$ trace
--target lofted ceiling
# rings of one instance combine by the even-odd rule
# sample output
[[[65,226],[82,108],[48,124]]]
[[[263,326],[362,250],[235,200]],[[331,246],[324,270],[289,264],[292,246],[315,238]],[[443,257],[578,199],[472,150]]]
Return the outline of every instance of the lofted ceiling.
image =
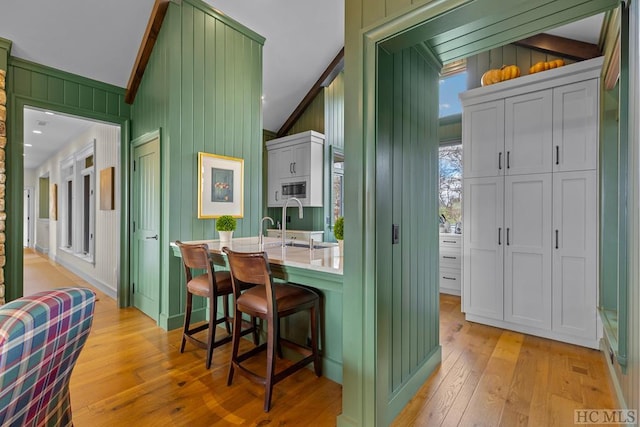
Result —
[[[12,56],[125,88],[128,82],[155,0],[55,0],[30,0],[26,1],[3,1],[0,5],[0,37],[12,41]],[[217,10],[259,33],[266,38],[263,54],[263,128],[274,131],[279,129],[344,45],[344,0],[313,1],[309,0],[203,0]],[[597,44],[602,20],[601,15],[553,30],[548,33]],[[85,129],[75,130],[77,122],[64,116],[46,116],[48,129],[69,126],[69,134],[77,135]],[[43,120],[36,117],[45,113],[34,110],[26,114],[34,115],[33,119],[25,120],[25,143],[41,143],[45,139],[31,133],[33,124]],[[26,147],[25,168],[38,166],[38,158],[27,160],[29,154]],[[46,141],[47,149],[55,147],[55,138]]]

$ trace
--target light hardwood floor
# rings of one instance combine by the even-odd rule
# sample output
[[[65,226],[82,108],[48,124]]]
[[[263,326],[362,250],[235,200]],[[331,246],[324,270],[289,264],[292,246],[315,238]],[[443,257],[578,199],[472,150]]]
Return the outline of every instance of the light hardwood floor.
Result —
[[[237,375],[231,387],[225,386],[230,345],[215,349],[211,370],[204,368],[205,352],[188,344],[184,354],[179,354],[180,330],[165,332],[135,308],[118,309],[114,300],[97,291],[98,297],[92,332],[72,374],[71,393],[75,426],[214,426],[255,425],[332,426],[341,410],[341,386],[325,378],[316,378],[310,370],[303,370],[275,386],[272,409],[267,415],[262,411],[263,388]],[[441,336],[443,363],[394,422],[394,426],[528,426],[536,427],[573,425],[573,410],[581,408],[616,408],[601,352],[467,322],[460,312],[460,298],[441,294]],[[25,294],[54,287],[89,284],[41,255],[25,251]]]

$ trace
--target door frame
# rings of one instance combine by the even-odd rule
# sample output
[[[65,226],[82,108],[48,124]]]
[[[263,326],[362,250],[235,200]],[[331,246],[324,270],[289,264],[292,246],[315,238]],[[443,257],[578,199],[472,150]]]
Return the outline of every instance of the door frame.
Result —
[[[377,357],[377,308],[379,296],[376,272],[376,179],[377,123],[385,117],[379,117],[377,105],[379,72],[378,52],[380,48],[390,53],[421,43],[429,32],[439,34],[474,22],[484,31],[482,40],[457,49],[458,54],[464,57],[511,42],[559,24],[552,15],[532,17],[527,28],[514,28],[507,32],[493,34],[489,37],[488,30],[498,15],[491,12],[498,10],[510,17],[516,16],[524,1],[513,2],[507,9],[499,0],[452,0],[430,2],[407,8],[381,20],[363,29],[347,24],[345,40],[345,122],[346,158],[352,159],[346,174],[346,218],[348,222],[360,225],[347,231],[345,242],[350,258],[344,269],[344,299],[356,302],[344,320],[344,340],[352,344],[344,349],[344,366],[353,366],[343,372],[343,409],[338,421],[339,426],[362,424],[377,425],[386,423],[383,417],[394,418],[394,414],[378,414],[375,408],[387,404],[388,397],[375,392],[381,388],[376,386],[378,365],[385,362]],[[572,1],[570,16],[575,19],[619,6],[618,2],[606,0],[582,1]],[[346,20],[362,18],[362,1],[346,1]],[[397,408],[402,408],[407,401],[406,396],[393,396]],[[541,7],[540,13],[545,5],[552,8],[558,3],[538,0],[532,3]],[[435,53],[425,49],[425,53],[430,53],[439,59]],[[520,32],[529,31],[526,35]]]
[[[132,265],[131,240],[133,237],[132,223],[133,219],[133,202],[132,198],[134,181],[133,180],[133,156],[135,149],[156,139],[158,140],[159,152],[159,158],[158,163],[160,178],[159,188],[160,198],[159,255],[158,264],[161,269],[159,273],[158,314],[158,318],[154,319],[160,325],[163,311],[162,307],[163,295],[163,277],[167,277],[168,273],[167,263],[160,262],[168,256],[168,250],[163,248],[169,244],[166,240],[167,233],[165,229],[166,225],[163,201],[165,200],[166,182],[163,172],[163,163],[166,156],[162,155],[164,147],[161,127],[159,129],[146,133],[130,141],[128,149],[128,167],[126,168],[128,176],[127,185],[127,220],[126,224],[127,234],[126,241],[128,249],[128,253],[127,274],[125,282],[126,288],[127,306],[132,305],[133,298],[132,295]]]
[[[117,292],[118,305],[122,308],[129,305],[129,298],[123,291],[128,276],[129,254],[127,218],[128,214],[128,169],[123,166],[129,164],[128,153],[130,120],[105,113],[100,113],[77,107],[71,107],[22,95],[11,94],[9,113],[12,127],[9,131],[10,142],[7,146],[7,161],[14,159],[22,159],[24,151],[24,107],[32,107],[70,115],[90,120],[99,121],[120,127],[120,153],[121,183],[120,241],[119,274]],[[24,279],[23,270],[24,266],[22,237],[23,233],[23,217],[24,161],[19,161],[13,166],[11,172],[7,171],[7,181],[11,180],[11,186],[7,186],[6,204],[15,207],[7,209],[7,214],[20,219],[14,223],[11,229],[7,231],[7,263],[5,267],[5,283],[13,283],[6,287],[6,300],[12,300],[23,296],[24,290]]]
[[[24,193],[28,191],[28,196],[29,200],[27,206],[27,208],[30,213],[30,215],[26,221],[28,245],[27,247],[30,248],[34,247],[34,216],[34,202],[33,198],[34,196],[35,188],[31,186],[25,186],[23,192],[23,205],[24,207]],[[23,224],[25,223],[25,213],[23,207]],[[23,231],[23,239],[24,237],[24,229]]]

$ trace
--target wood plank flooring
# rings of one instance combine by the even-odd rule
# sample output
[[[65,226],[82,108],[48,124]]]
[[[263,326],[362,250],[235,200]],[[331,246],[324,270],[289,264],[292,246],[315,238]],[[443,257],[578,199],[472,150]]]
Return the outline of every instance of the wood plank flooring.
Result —
[[[341,408],[342,390],[340,385],[324,378],[316,378],[310,370],[299,372],[275,386],[272,409],[267,415],[262,410],[264,389],[237,375],[231,387],[225,386],[230,345],[215,349],[211,370],[204,368],[205,352],[188,344],[184,354],[179,354],[180,334],[178,330],[167,332],[156,326],[153,321],[134,308],[118,309],[114,300],[97,291],[98,298],[92,331],[72,375],[71,392],[75,426],[231,426],[252,425],[333,426]],[[442,364],[395,420],[393,426],[528,426],[537,427],[573,425],[573,410],[579,408],[615,408],[615,404],[601,352],[468,322],[460,312],[460,298],[442,294],[441,299],[441,339],[443,355]],[[41,255],[25,250],[25,294],[55,287],[74,285],[90,286],[79,278]]]

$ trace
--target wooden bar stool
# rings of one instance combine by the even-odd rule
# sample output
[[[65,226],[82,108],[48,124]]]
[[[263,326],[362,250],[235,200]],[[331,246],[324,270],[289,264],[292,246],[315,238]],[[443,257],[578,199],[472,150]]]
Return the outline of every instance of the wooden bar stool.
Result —
[[[185,244],[177,240],[176,245],[180,248],[186,279],[186,303],[184,324],[180,352],[183,353],[187,340],[196,346],[207,350],[206,366],[208,370],[211,365],[213,349],[232,340],[231,323],[233,319],[229,315],[229,307],[228,300],[233,291],[229,271],[215,271],[209,255],[208,246],[204,244]],[[193,295],[204,297],[209,300],[209,319],[207,323],[191,328],[192,305]],[[216,328],[219,323],[224,323],[227,331],[227,335],[215,341]],[[238,328],[242,335],[252,332],[254,333],[254,342],[258,342],[256,321],[254,317],[252,327],[242,331]],[[224,314],[222,317],[218,318],[218,297],[222,297]],[[208,329],[207,342],[197,338],[194,335]],[[193,270],[204,270],[205,273],[194,276]]]
[[[263,319],[267,324],[267,342],[239,355],[240,334],[233,332],[232,356],[227,384],[231,386],[235,369],[241,374],[265,387],[264,411],[269,412],[273,386],[291,374],[313,362],[316,376],[321,376],[321,365],[318,349],[319,295],[307,288],[290,284],[273,283],[267,256],[264,252],[245,253],[235,252],[226,247],[222,251],[227,254],[231,273],[233,290],[235,298],[234,311],[234,331],[238,331],[242,313]],[[311,349],[279,337],[279,319],[304,310],[309,310],[311,329]],[[276,352],[280,342],[306,356],[299,361],[276,373]],[[260,376],[244,366],[243,362],[266,349],[267,353],[267,367],[265,376]],[[239,285],[243,283],[249,283],[255,286],[243,292]]]

